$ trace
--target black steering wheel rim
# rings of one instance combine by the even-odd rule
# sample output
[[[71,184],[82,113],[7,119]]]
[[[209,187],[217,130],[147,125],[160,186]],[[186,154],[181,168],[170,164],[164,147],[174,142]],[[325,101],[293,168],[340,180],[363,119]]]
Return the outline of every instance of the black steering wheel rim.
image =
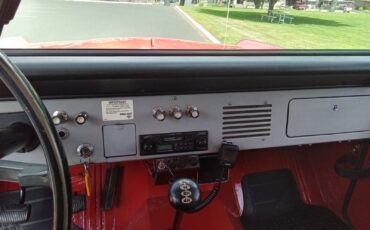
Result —
[[[42,146],[48,168],[49,185],[52,191],[53,203],[53,221],[52,230],[66,230],[70,228],[71,212],[71,186],[67,160],[64,151],[62,144],[57,136],[57,133],[50,116],[44,104],[28,80],[19,68],[11,62],[11,61],[3,51],[0,51],[0,78],[11,92],[20,104],[29,118],[36,132]]]

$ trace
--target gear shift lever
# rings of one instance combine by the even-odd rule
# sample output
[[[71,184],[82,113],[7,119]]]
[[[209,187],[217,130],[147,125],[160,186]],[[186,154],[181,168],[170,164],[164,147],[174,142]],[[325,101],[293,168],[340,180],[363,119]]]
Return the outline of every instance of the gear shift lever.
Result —
[[[185,178],[179,179],[175,181],[170,185],[169,192],[169,199],[171,204],[176,210],[175,220],[173,226],[172,230],[178,230],[180,225],[183,213],[193,213],[199,211],[207,206],[217,195],[220,189],[222,178],[224,171],[234,167],[239,151],[238,146],[228,142],[222,144],[220,148],[218,156],[219,164],[221,166],[220,179],[218,183],[214,185],[214,187],[204,200],[201,200],[200,190],[198,184],[192,180]]]
[[[176,209],[175,220],[172,229],[175,230],[179,229],[182,218],[184,212],[188,212],[192,211],[196,207],[197,207],[200,202],[201,196],[199,186],[192,179],[183,178],[175,181],[170,185],[169,192],[169,196],[170,204]]]
[[[187,212],[190,211],[198,205],[200,201],[200,190],[198,185],[193,180],[185,178],[182,178],[177,180],[170,185],[169,192],[169,199],[171,204],[175,209],[183,212]]]

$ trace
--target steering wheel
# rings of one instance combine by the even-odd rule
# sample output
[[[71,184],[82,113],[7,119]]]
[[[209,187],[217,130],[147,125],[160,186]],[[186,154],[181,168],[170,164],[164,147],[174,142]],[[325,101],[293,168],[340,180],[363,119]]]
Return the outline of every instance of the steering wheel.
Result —
[[[52,230],[68,230],[70,226],[71,214],[71,186],[67,160],[61,143],[57,136],[57,133],[50,116],[45,106],[32,86],[25,76],[17,66],[13,64],[4,52],[0,51],[0,78],[11,92],[23,108],[36,132],[44,152],[45,157],[48,170],[48,185],[52,191],[53,205],[53,219]]]

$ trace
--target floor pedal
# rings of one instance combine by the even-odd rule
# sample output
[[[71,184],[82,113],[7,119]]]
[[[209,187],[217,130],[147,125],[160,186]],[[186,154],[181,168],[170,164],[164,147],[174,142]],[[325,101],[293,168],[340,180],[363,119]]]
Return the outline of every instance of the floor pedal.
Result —
[[[300,197],[293,175],[288,169],[277,170],[252,174],[244,176],[242,180],[242,185],[244,201],[244,208],[242,216],[242,222],[245,228],[249,230],[327,230],[331,229],[340,230],[349,230],[350,228],[339,218],[327,208],[304,204]]]
[[[34,187],[32,188],[27,188],[25,198],[24,204],[31,206],[31,211],[30,209],[28,220],[24,222],[16,224],[14,223],[0,224],[0,230],[35,230],[51,229],[52,223],[52,194],[50,189],[46,187]],[[20,203],[20,191],[14,191],[8,192],[0,193],[0,203],[2,207]]]
[[[0,223],[5,224],[13,224],[22,223],[28,221],[30,215],[31,207],[30,205],[24,204],[8,204],[6,205],[0,206]]]
[[[107,172],[102,193],[101,194],[101,205],[100,203],[101,210],[106,211],[112,209],[114,205],[118,195],[118,191],[120,187],[121,183],[121,180],[123,169],[122,167],[116,167],[112,168],[108,168]]]

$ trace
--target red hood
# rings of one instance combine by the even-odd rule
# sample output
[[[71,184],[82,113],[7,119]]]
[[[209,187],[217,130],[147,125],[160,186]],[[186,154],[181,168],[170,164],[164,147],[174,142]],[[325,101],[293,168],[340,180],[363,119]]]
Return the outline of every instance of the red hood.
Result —
[[[0,48],[7,48],[52,49],[172,49],[191,50],[198,49],[202,50],[239,49],[280,49],[280,47],[270,45],[259,42],[247,40],[243,40],[236,46],[206,43],[185,40],[166,38],[106,38],[77,41],[48,42],[40,43],[31,43],[20,37],[12,37],[8,38],[0,39]]]

